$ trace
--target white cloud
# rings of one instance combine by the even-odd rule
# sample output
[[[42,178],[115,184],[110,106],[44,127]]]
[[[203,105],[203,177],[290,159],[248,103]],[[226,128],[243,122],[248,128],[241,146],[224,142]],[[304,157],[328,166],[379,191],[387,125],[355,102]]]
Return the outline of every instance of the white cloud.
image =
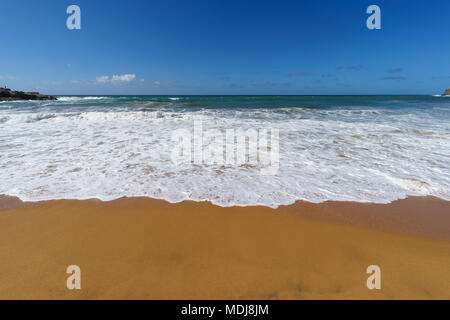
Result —
[[[126,74],[122,75],[113,75],[111,79],[112,82],[123,82],[127,83],[133,81],[136,77],[136,75],[134,74]]]
[[[109,77],[107,76],[99,76],[101,77],[97,77],[96,80],[99,83],[105,83],[109,82]]]
[[[136,75],[134,74],[124,74],[122,75],[113,75],[112,77],[106,76],[102,76],[96,77],[96,82],[99,83],[109,83],[116,84],[129,83],[133,81],[136,77]]]

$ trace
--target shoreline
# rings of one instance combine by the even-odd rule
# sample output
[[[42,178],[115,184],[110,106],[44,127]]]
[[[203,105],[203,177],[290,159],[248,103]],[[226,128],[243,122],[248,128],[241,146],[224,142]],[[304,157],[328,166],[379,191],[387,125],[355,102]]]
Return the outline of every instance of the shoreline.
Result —
[[[107,201],[96,198],[82,199],[57,199],[33,201],[24,201],[18,197],[0,194],[0,215],[3,210],[17,209],[38,206],[54,202],[81,202],[111,204],[120,201],[155,201],[164,203],[168,205],[182,205],[186,203],[203,204],[223,209],[234,208],[254,210],[265,209],[302,218],[336,223],[388,232],[401,233],[416,236],[422,236],[431,238],[450,239],[450,213],[450,201],[433,196],[412,196],[387,203],[361,202],[328,200],[320,203],[315,203],[303,200],[298,200],[293,204],[281,205],[276,208],[260,205],[238,206],[221,206],[208,201],[185,200],[173,203],[167,200],[142,196],[132,197],[123,197]]]
[[[449,213],[450,202],[434,198],[408,198],[386,205],[350,203],[326,203],[320,204],[300,203],[276,209],[265,207],[220,207],[207,203],[186,202],[174,204],[148,198],[124,198],[108,202],[97,200],[59,200],[20,204],[10,199],[15,208],[0,209],[0,298],[5,299],[450,299],[450,275],[447,270],[450,263]],[[80,266],[82,274],[82,289],[70,291],[66,287],[66,267],[74,264]],[[380,266],[382,274],[382,290],[368,290],[366,268],[374,264]]]

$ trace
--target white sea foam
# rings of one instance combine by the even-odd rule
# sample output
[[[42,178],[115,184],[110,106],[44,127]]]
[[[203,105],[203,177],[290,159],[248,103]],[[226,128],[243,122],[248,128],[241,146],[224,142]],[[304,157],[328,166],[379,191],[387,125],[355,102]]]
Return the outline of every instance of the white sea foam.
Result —
[[[58,97],[57,99],[58,101],[67,102],[73,102],[85,100],[98,100],[107,99],[107,97],[101,97],[97,96],[87,97],[78,96],[75,96],[71,97]]]
[[[449,98],[450,96],[450,95],[449,95],[436,94],[432,96],[437,97]]]
[[[387,110],[356,109],[320,110],[286,108],[277,110],[263,109],[208,109],[191,112],[162,110],[148,111],[125,111],[49,112],[0,110],[0,194],[16,195],[25,200],[37,200],[67,198],[97,198],[108,200],[126,196],[147,196],[175,202],[186,200],[208,200],[223,206],[242,205],[264,205],[274,207],[300,200],[319,202],[330,200],[342,200],[383,203],[413,195],[431,195],[450,200],[450,123],[425,113],[397,113]],[[201,121],[205,129],[250,129],[278,128],[280,135],[280,166],[276,175],[263,177],[257,167],[229,165],[175,165],[170,158],[174,146],[171,140],[172,131],[182,128],[193,131],[194,121]]]

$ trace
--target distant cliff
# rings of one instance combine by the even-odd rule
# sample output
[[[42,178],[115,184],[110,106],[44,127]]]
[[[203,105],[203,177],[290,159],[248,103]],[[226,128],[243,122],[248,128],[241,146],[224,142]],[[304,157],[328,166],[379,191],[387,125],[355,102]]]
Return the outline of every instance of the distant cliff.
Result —
[[[43,95],[37,92],[30,92],[14,91],[10,89],[6,88],[0,88],[0,101],[4,101],[25,100],[57,100],[54,96]]]
[[[450,96],[450,88],[446,90],[442,95],[443,96]]]

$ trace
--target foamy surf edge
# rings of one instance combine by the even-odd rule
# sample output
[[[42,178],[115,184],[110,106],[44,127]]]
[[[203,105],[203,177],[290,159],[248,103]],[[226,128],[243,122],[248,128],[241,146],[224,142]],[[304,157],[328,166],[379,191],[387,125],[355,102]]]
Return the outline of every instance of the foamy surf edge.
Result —
[[[429,197],[450,202],[450,198],[445,198],[431,194],[406,194],[402,196],[393,198],[391,200],[375,201],[360,199],[351,200],[343,199],[326,199],[318,201],[316,200],[298,199],[274,205],[269,205],[266,203],[248,203],[244,204],[234,203],[229,203],[225,204],[209,199],[190,199],[190,198],[175,200],[168,199],[163,197],[151,196],[142,194],[138,194],[106,197],[97,195],[81,197],[60,196],[50,197],[29,197],[18,194],[12,193],[10,194],[0,194],[0,196],[13,197],[20,199],[20,201],[28,203],[35,203],[47,201],[59,201],[64,200],[73,201],[80,201],[97,200],[103,202],[109,202],[125,198],[129,199],[138,198],[143,198],[164,201],[171,204],[176,204],[190,201],[198,203],[210,203],[216,206],[225,208],[238,207],[265,207],[275,209],[279,208],[281,206],[289,206],[299,202],[304,202],[316,204],[331,202],[351,203],[372,204],[390,204],[397,201],[406,199],[420,197]]]

